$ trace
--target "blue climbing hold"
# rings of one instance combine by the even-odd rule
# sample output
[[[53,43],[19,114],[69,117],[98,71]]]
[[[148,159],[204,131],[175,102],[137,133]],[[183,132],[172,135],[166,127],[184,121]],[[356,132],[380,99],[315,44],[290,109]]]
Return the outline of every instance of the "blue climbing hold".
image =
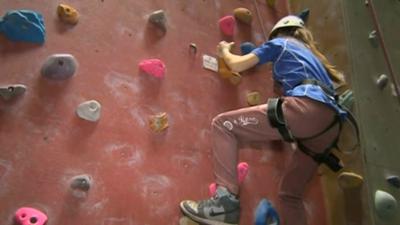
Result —
[[[262,199],[258,205],[256,210],[255,217],[255,225],[279,225],[280,223],[279,216],[277,212],[270,202],[266,199]]]
[[[310,11],[308,8],[306,9],[305,9],[298,14],[297,16],[301,18],[306,24],[307,22],[309,17]]]
[[[400,188],[400,180],[399,176],[388,176],[386,179],[388,183],[397,188]]]
[[[242,56],[243,55],[245,55],[251,53],[249,52],[253,52],[251,51],[256,48],[255,44],[254,44],[250,42],[243,42],[240,46]]]
[[[45,27],[43,19],[43,16],[39,13],[29,10],[13,10],[7,12],[4,17],[0,21],[0,30],[9,40],[14,41],[30,42],[34,43],[43,44],[45,40]]]

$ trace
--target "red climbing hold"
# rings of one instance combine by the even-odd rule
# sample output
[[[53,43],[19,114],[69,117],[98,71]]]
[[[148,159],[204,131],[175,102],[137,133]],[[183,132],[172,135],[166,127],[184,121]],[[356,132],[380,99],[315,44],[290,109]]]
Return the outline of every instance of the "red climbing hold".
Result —
[[[147,60],[142,60],[139,64],[139,69],[147,74],[148,74],[158,78],[163,78],[165,75],[165,71],[166,67],[164,63],[161,60],[157,59],[145,59]]]
[[[18,209],[15,214],[15,218],[19,225],[33,225],[31,224],[38,225],[44,225],[47,221],[47,216],[42,212],[36,209],[27,207],[23,207],[23,208]]]
[[[224,16],[226,17],[222,17],[219,21],[219,26],[223,34],[227,36],[233,36],[234,33],[235,23],[236,25],[235,20],[233,16]]]

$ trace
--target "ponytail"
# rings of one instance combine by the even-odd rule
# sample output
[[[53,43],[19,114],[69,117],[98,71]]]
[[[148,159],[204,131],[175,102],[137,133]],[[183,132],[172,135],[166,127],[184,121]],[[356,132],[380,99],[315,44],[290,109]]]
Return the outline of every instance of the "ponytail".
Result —
[[[284,27],[286,28],[282,28],[278,29],[274,36],[275,37],[279,34],[288,35],[286,36],[291,36],[304,43],[320,61],[323,65],[331,79],[337,84],[340,86],[344,84],[345,82],[343,77],[341,73],[334,68],[336,67],[332,65],[328,60],[318,49],[315,42],[313,37],[311,31],[304,27]]]

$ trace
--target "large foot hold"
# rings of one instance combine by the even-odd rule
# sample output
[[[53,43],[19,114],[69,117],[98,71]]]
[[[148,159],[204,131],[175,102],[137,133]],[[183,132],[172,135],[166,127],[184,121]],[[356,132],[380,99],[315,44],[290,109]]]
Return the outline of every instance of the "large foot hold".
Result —
[[[13,98],[21,95],[25,93],[26,90],[26,86],[21,84],[16,84],[14,85],[0,86],[0,96],[5,100],[9,100]]]
[[[45,27],[43,17],[40,13],[34,11],[28,10],[13,10],[6,13],[6,14],[0,22],[0,30],[9,40],[14,41],[18,41],[35,43],[42,44],[45,42]]]
[[[376,213],[384,220],[388,220],[395,216],[398,212],[397,211],[397,200],[390,194],[384,191],[378,190],[375,193],[375,199],[374,201]]]
[[[64,80],[69,78],[73,76],[75,73],[77,69],[77,62],[73,56],[69,54],[56,54],[49,56],[46,60],[41,69],[41,74],[45,77],[51,79],[60,80]]]
[[[343,189],[352,189],[361,187],[361,186],[363,183],[363,177],[355,173],[349,172],[343,172],[338,176],[338,180],[339,186]]]
[[[57,8],[57,13],[60,20],[66,23],[68,23],[74,25],[78,23],[79,18],[79,14],[77,10],[70,6],[65,4],[59,4]]]
[[[95,100],[91,100],[82,103],[78,106],[76,110],[76,114],[82,119],[93,122],[95,122],[99,120],[101,115],[101,104]]]
[[[19,209],[18,209],[15,214],[15,219],[18,224],[19,225],[44,225],[47,221],[48,218],[47,217],[44,213],[36,209],[28,207],[24,207]]]

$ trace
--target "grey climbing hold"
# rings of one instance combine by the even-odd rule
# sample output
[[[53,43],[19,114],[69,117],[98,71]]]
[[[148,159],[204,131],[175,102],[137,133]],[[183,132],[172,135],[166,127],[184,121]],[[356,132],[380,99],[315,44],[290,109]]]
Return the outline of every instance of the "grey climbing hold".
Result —
[[[393,186],[397,188],[400,188],[400,180],[399,176],[395,176],[394,175],[386,177],[387,182]]]
[[[368,38],[370,42],[373,47],[378,47],[379,43],[378,45],[378,37],[377,32],[378,31],[374,30],[373,31],[372,30],[368,36]]]
[[[0,95],[4,100],[8,100],[13,98],[24,94],[26,90],[26,86],[21,84],[14,84],[16,85],[12,85],[0,86]]]
[[[389,80],[388,76],[385,74],[381,74],[376,81],[376,83],[379,89],[383,90],[387,85]]]
[[[84,175],[79,175],[72,178],[71,181],[70,187],[72,196],[78,199],[84,199],[88,196],[88,192],[90,189],[92,185],[92,179],[89,175],[83,174]]]
[[[70,187],[73,189],[78,189],[82,191],[89,191],[89,190],[91,186],[92,180],[91,182],[91,177],[87,175],[80,175],[73,177],[72,180]]]
[[[390,194],[384,191],[378,190],[375,193],[375,199],[374,201],[376,213],[383,219],[389,219],[393,217],[393,216],[397,214],[397,202],[395,198]]]
[[[45,77],[51,79],[59,80],[63,80],[67,79],[71,77],[75,74],[78,65],[76,60],[73,55],[67,54],[56,54],[49,56],[46,60],[41,69],[41,74]]]
[[[153,24],[158,27],[165,32],[166,30],[166,16],[164,11],[162,10],[157,10],[150,14],[149,19],[149,21]]]
[[[82,103],[77,107],[76,112],[79,118],[80,117],[82,119],[93,122],[95,122],[99,120],[101,115],[101,104],[95,100],[89,100],[91,101],[86,101]]]

